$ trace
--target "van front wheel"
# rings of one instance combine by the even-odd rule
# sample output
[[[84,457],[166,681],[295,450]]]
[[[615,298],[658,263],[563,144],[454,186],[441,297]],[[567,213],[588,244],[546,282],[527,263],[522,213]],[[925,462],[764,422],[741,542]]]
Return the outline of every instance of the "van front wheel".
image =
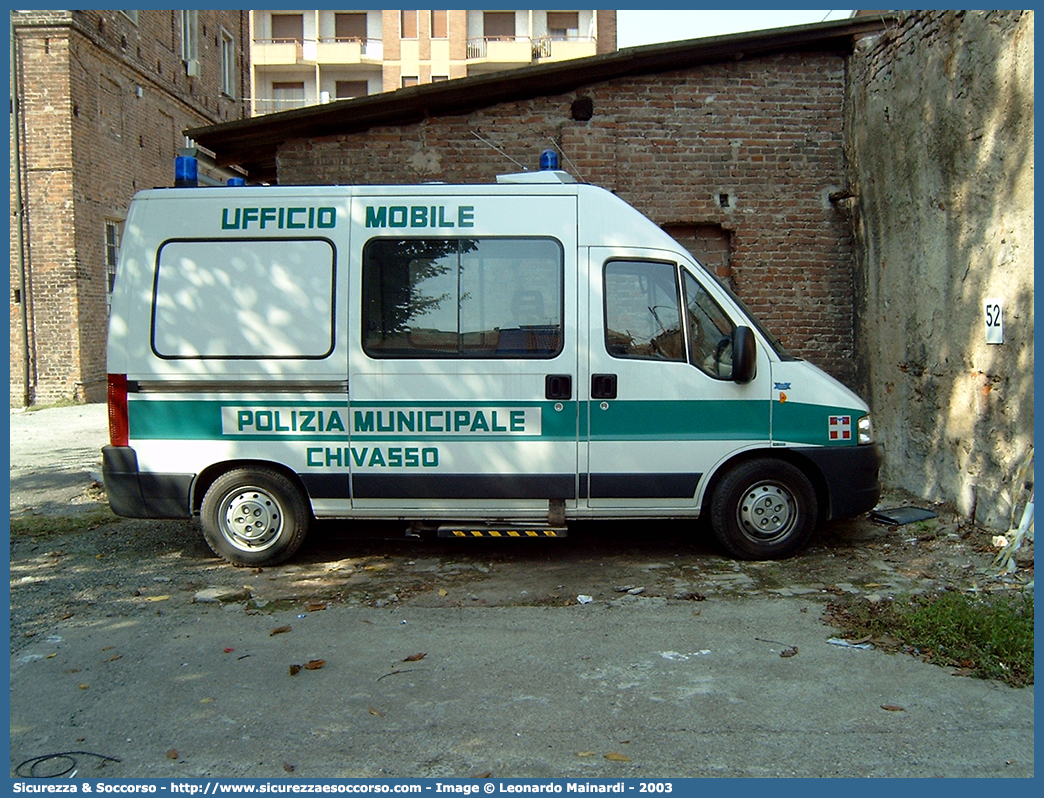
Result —
[[[711,525],[717,538],[734,557],[750,560],[782,559],[793,554],[806,544],[816,526],[817,508],[815,492],[808,478],[795,466],[780,460],[763,458],[743,462],[727,473],[717,486],[710,505]]]
[[[302,494],[289,479],[275,470],[264,468],[243,468],[230,471],[219,477],[205,494],[201,508],[201,523],[206,542],[217,555],[237,566],[277,565],[293,555],[303,542],[307,531],[309,517]]]

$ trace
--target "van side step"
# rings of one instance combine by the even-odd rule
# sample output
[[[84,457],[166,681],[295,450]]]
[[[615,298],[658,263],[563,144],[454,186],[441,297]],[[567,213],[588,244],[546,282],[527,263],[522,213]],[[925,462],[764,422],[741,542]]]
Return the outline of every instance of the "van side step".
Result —
[[[471,525],[440,525],[437,530],[437,536],[441,538],[562,538],[567,536],[568,531],[567,527],[553,527],[546,525],[520,525],[487,526]]]

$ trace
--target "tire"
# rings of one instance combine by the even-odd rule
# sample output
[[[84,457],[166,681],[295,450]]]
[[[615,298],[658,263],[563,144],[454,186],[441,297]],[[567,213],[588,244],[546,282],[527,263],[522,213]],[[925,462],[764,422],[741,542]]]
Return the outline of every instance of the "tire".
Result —
[[[302,494],[286,476],[272,469],[264,468],[240,468],[225,473],[214,482],[205,494],[201,508],[201,523],[205,539],[214,553],[235,566],[275,565],[291,557],[305,540],[310,517]]]
[[[782,559],[795,553],[806,544],[816,526],[818,509],[815,492],[808,478],[796,467],[781,460],[762,458],[741,463],[728,472],[718,484],[711,499],[710,512],[711,527],[721,544],[736,558],[748,560]]]

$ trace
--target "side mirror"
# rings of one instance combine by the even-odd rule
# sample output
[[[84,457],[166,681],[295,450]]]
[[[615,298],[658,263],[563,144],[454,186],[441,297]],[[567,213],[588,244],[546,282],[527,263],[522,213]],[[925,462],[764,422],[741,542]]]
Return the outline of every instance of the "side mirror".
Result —
[[[733,381],[739,384],[745,384],[751,382],[756,377],[756,361],[757,361],[755,336],[749,327],[741,326],[734,329],[732,346],[733,370],[732,377]]]

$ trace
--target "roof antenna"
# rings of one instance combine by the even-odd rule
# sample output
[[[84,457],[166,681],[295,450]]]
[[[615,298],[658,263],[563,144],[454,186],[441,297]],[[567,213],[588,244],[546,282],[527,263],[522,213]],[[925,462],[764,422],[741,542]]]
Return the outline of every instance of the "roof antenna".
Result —
[[[555,148],[561,155],[562,159],[566,162],[582,183],[587,183],[587,181],[580,175],[576,167],[554,139],[550,137],[547,138]]]
[[[474,136],[489,147],[502,155],[524,171],[528,171],[527,167],[487,140],[482,138],[479,134],[474,131],[471,131]]]

